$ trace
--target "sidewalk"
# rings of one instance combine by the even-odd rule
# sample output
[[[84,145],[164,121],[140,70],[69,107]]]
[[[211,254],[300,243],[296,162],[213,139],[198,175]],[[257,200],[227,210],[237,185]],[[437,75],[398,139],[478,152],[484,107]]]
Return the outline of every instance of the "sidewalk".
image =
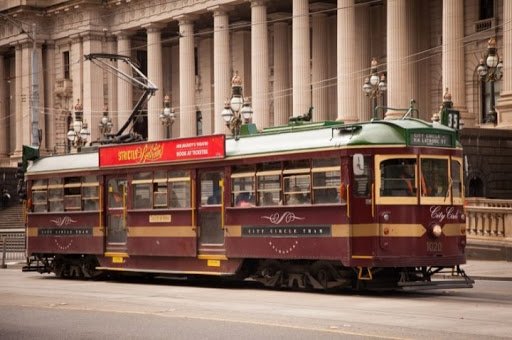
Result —
[[[512,262],[502,261],[495,261],[473,260],[469,259],[466,264],[461,266],[468,276],[475,280],[501,280],[512,281]]]

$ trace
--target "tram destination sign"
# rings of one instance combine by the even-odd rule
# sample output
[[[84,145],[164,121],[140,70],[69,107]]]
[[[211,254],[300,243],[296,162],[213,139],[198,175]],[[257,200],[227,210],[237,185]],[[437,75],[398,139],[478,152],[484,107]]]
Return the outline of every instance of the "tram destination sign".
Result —
[[[167,162],[176,162],[192,160],[212,159],[225,158],[225,135],[211,135],[188,138],[184,138],[162,141],[139,143],[135,144],[104,146],[99,148],[99,162],[100,167],[116,167],[129,165],[148,164]]]
[[[424,146],[445,147],[452,147],[452,136],[448,134],[435,133],[429,132],[411,132],[410,135],[410,145],[419,146]]]

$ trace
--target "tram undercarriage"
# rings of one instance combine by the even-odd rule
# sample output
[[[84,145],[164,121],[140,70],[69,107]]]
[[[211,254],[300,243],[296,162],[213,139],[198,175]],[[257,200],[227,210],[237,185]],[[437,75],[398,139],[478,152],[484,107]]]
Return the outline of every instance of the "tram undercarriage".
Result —
[[[338,262],[330,261],[308,261],[248,260],[233,277],[240,279],[249,278],[261,283],[266,287],[282,289],[309,289],[326,291],[345,288],[359,290],[402,290],[409,291],[456,288],[472,288],[474,282],[459,266],[449,267],[433,267],[391,268],[373,268],[359,267],[351,268],[345,267]],[[54,256],[44,255],[39,255],[30,258],[23,271],[36,271],[40,273],[54,273],[57,278],[74,279],[99,279],[106,272],[95,269],[100,265],[97,258],[91,255]],[[141,270],[145,276],[147,271]]]

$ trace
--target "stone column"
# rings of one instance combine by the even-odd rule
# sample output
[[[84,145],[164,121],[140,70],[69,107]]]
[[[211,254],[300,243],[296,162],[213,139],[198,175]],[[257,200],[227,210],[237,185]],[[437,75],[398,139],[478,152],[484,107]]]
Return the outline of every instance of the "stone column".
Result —
[[[84,81],[83,86],[83,114],[84,122],[87,122],[89,131],[91,133],[89,141],[94,141],[99,139],[99,128],[98,128],[105,104],[103,74],[103,70],[92,62],[85,62],[83,65],[83,77]],[[100,35],[89,34],[83,37],[83,50],[84,54],[98,53],[102,53],[102,36]]]
[[[44,112],[47,114],[41,119],[46,121],[46,138],[42,142],[49,150],[53,150],[56,146],[57,141],[56,120],[58,116],[56,113],[56,109],[54,100],[55,96],[55,77],[56,73],[55,66],[55,45],[53,41],[48,41],[46,44],[44,63],[44,83],[46,91],[44,91]],[[61,133],[65,131],[58,131]],[[42,95],[43,92],[39,91]]]
[[[293,116],[298,116],[308,112],[311,105],[311,92],[310,88],[311,84],[310,67],[310,37],[309,14],[309,4],[308,0],[293,0],[292,39],[292,75],[293,81]]]
[[[211,29],[205,30],[198,43],[198,63],[200,79],[200,96],[199,94],[200,101],[198,104],[202,117],[201,125],[202,131],[202,135],[214,134],[213,125],[214,113],[212,108],[213,96],[212,90],[213,74],[215,67],[213,63],[213,39],[211,33]]]
[[[328,68],[329,86],[328,90],[329,102],[328,100],[329,106],[329,120],[336,120],[338,115],[337,112],[338,103],[337,96],[337,13],[331,14],[328,18],[328,24],[329,28],[328,32]]]
[[[214,85],[214,106],[213,110],[214,120],[214,133],[223,133],[227,132],[224,121],[221,114],[224,107],[224,103],[231,95],[230,88],[231,69],[229,23],[229,18],[226,12],[232,8],[227,7],[217,6],[209,9],[213,12],[214,27],[213,40],[213,49],[214,71],[213,79]]]
[[[503,52],[501,53],[504,71],[499,101],[497,101],[498,123],[498,127],[501,128],[512,129],[512,1],[503,1]]]
[[[117,123],[117,127],[116,132],[126,123],[133,109],[133,85],[117,76],[117,110],[115,111],[111,110],[112,114],[112,120]],[[117,54],[128,56],[131,56],[131,33],[124,31],[114,33],[117,35]],[[132,71],[129,65],[121,61],[118,61],[118,67],[123,73],[131,74]]]
[[[4,55],[0,54],[0,165],[3,159],[7,157],[8,151],[8,145],[9,128],[8,130],[9,119],[7,110],[6,95],[7,92],[5,87],[6,83],[5,78],[6,80],[5,70]]]
[[[118,110],[118,94],[117,90],[118,86],[118,76],[113,72],[104,72],[107,79],[107,105],[109,116],[112,120],[112,133],[117,132],[118,126],[118,122],[116,114]],[[108,35],[106,38],[106,53],[117,54],[116,38],[112,35]],[[110,62],[113,66],[117,66],[115,61]]]
[[[328,34],[328,18],[325,10],[332,7],[324,3],[313,3],[310,7],[311,11],[319,11],[312,14],[312,91],[313,121],[323,121],[328,120],[328,51],[327,46]]]
[[[180,118],[180,137],[188,137],[196,135],[195,90],[194,39],[194,27],[193,18],[188,16],[183,16],[179,18],[179,29],[180,33],[179,44],[179,60],[180,108],[179,112]]]
[[[246,97],[252,97],[252,82],[251,73],[252,69],[251,64],[251,23],[248,21],[237,21],[239,22],[229,24],[232,28],[231,33],[231,60],[232,70],[237,71],[242,80],[243,94]]]
[[[71,103],[73,108],[79,98],[82,103],[83,97],[83,71],[82,67],[84,62],[82,62],[84,53],[83,54],[82,40],[79,35],[71,35],[70,38],[70,69],[72,84],[72,89],[73,97]]]
[[[289,73],[288,40],[288,34],[289,24],[285,21],[277,21],[273,23],[274,38],[273,44],[274,58],[273,56],[274,70],[274,82],[273,87],[274,109],[274,126],[287,125],[290,114],[289,98],[291,94]],[[291,14],[283,13],[272,14],[271,20],[275,20],[289,18]]]
[[[31,137],[32,133],[31,118],[32,114],[31,109],[31,65],[32,47],[32,43],[27,42],[22,44],[22,60],[21,79],[22,83],[21,94],[22,128],[21,126],[22,140],[22,145],[31,145]]]
[[[443,39],[442,48],[442,80],[443,84],[442,91],[444,92],[447,87],[451,94],[454,108],[461,110],[461,116],[466,127],[474,126],[474,115],[469,116],[466,107],[465,75],[464,48],[463,44],[464,32],[464,0],[443,0],[442,23],[442,35]]]
[[[36,110],[37,112],[37,127],[41,132],[41,136],[42,140],[40,145],[38,141],[37,142],[43,152],[48,150],[48,145],[46,126],[47,111],[46,107],[47,107],[45,99],[45,86],[43,56],[42,44],[37,44],[36,48],[36,52],[37,56],[36,59],[38,64],[37,69],[38,70],[36,75],[37,81],[38,101]],[[31,90],[30,92],[32,97],[32,79],[30,86]],[[31,135],[31,144],[34,145],[33,137]],[[33,120],[32,113],[32,107],[31,110],[31,125]]]
[[[354,47],[356,43],[355,30],[355,9],[354,0],[338,0],[337,33],[337,48],[338,52],[337,61],[337,83],[338,113],[337,120],[341,120],[347,123],[357,122],[357,106],[356,91],[360,89],[362,85],[356,84],[355,73],[357,56],[354,52]]]
[[[370,98],[366,96],[362,89],[365,78],[369,76],[370,72],[371,59],[370,52],[370,30],[369,19],[370,15],[369,6],[365,5],[356,6],[355,13],[355,20],[357,23],[355,34],[357,38],[354,52],[357,56],[356,61],[356,67],[354,71],[357,71],[355,79],[355,89],[357,100],[357,116],[359,121],[367,121],[371,119],[373,114],[373,109]],[[381,96],[379,96],[376,101],[377,105],[380,105],[381,101]],[[375,26],[375,30],[380,29]]]
[[[412,6],[414,2],[409,2],[405,0],[388,0],[387,5],[387,55],[388,69],[388,106],[395,108],[405,108],[409,107],[411,99],[414,99],[414,95],[416,90],[415,77],[415,65],[412,56],[414,52],[411,43],[414,38],[414,31],[412,25],[414,18],[411,18],[408,12],[408,6]],[[390,110],[385,113],[385,119],[392,119],[401,118],[404,114],[404,112]]]
[[[162,91],[163,86],[162,63],[162,54],[161,31],[165,26],[161,24],[156,24],[153,23],[143,26],[147,32],[147,41],[148,45],[147,49],[148,71],[148,78],[158,89],[153,96],[151,96],[148,102],[148,117],[147,121],[148,135],[148,141],[159,140],[165,138],[165,132],[163,127],[159,118],[160,113],[163,111],[163,99],[164,97]]]
[[[171,137],[176,138],[180,137],[181,122],[180,117],[179,111],[180,103],[180,92],[181,94],[180,85],[180,49],[179,44],[171,45],[171,60],[170,58],[171,66],[171,107],[175,108],[177,115],[174,123],[172,127]]]
[[[22,47],[20,43],[15,46],[15,115],[15,129],[16,127],[15,136],[15,146],[14,157],[21,156],[23,141],[23,123],[22,100],[22,88],[23,78],[22,80],[23,70],[22,64],[23,60],[22,54]]]
[[[251,74],[252,82],[252,95],[253,121],[258,129],[269,127],[270,118],[269,109],[269,64],[268,41],[267,18],[267,9],[265,1],[256,0],[251,2],[251,64],[252,70]]]

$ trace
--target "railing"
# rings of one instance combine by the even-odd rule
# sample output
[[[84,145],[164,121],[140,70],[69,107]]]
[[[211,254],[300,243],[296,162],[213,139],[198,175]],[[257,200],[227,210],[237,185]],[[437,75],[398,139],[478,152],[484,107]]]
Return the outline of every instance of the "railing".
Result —
[[[465,202],[466,220],[466,231],[469,243],[473,239],[492,241],[507,242],[512,248],[512,200],[500,200],[480,198],[467,198]]]
[[[6,261],[20,261],[25,260],[25,229],[21,228],[15,229],[0,229],[0,255],[1,263],[5,266]]]

